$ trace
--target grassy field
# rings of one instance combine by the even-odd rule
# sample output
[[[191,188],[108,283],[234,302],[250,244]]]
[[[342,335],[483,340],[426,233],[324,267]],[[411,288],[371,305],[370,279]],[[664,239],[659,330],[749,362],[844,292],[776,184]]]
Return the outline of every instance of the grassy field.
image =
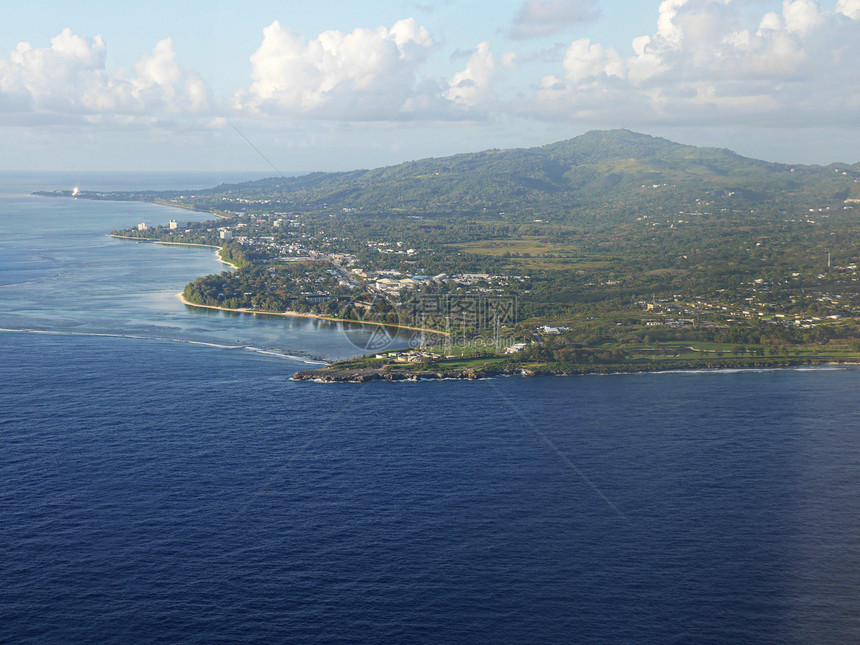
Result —
[[[605,269],[612,265],[611,259],[604,257],[597,259],[585,257],[574,247],[548,242],[538,237],[527,237],[522,239],[512,240],[489,239],[446,245],[465,253],[509,259],[510,263],[506,268],[514,271],[533,270],[570,270],[593,271]]]
[[[482,240],[448,245],[464,252],[499,257],[508,253],[521,255],[526,254],[537,257],[544,257],[550,254],[570,256],[574,252],[571,248],[543,241],[539,238],[530,237],[514,240]]]

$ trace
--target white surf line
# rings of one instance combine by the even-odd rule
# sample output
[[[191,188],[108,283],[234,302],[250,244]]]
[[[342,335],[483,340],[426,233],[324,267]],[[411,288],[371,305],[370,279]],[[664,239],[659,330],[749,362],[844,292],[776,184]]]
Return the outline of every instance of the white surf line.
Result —
[[[327,365],[325,361],[309,357],[291,354],[274,350],[270,350],[247,345],[231,345],[185,339],[148,336],[101,332],[86,332],[59,330],[44,330],[25,328],[16,329],[6,328],[0,328],[0,333],[20,333],[45,335],[115,338],[147,341],[172,342],[229,350],[244,350],[258,354],[292,360],[311,365]]]

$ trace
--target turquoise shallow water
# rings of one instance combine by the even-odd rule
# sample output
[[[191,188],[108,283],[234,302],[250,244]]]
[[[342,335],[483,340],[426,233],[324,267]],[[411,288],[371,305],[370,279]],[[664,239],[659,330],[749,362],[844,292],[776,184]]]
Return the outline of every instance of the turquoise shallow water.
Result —
[[[8,186],[0,204],[0,328],[0,423],[0,642],[216,642],[835,643],[860,642],[860,498],[859,369],[845,368],[430,382],[321,385],[288,380],[308,357],[350,350],[338,326],[196,312],[172,297],[193,276],[219,269],[211,251],[127,244],[103,237],[104,229],[173,214],[145,205],[46,201],[12,193]]]
[[[254,316],[188,308],[174,297],[194,278],[227,269],[216,260],[213,249],[146,244],[114,239],[107,235],[111,230],[132,226],[143,220],[153,225],[164,224],[178,215],[176,209],[147,204],[31,197],[32,190],[68,185],[73,177],[52,174],[46,178],[24,175],[6,176],[0,190],[0,328],[16,330],[31,329],[69,333],[98,333],[158,339],[203,342],[331,360],[360,353],[343,333],[343,325],[315,320]],[[172,176],[173,185],[162,175],[129,176],[121,174],[110,177],[111,181],[96,177],[81,185],[94,190],[129,188],[129,180],[144,186],[179,187],[181,182],[205,181],[199,177]],[[360,346],[362,334],[353,324],[350,338]]]

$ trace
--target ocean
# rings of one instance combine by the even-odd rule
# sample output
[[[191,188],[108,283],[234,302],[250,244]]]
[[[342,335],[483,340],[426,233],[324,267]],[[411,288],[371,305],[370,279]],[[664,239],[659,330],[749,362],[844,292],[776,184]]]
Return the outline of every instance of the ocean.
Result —
[[[165,223],[177,211],[153,205],[36,198],[28,193],[45,188],[202,187],[245,175],[0,175],[0,554],[0,642],[33,643],[149,642],[443,643],[860,643],[860,407],[856,406],[860,369],[848,367],[388,383],[324,384],[290,381],[294,371],[357,352],[337,323],[210,312],[185,307],[175,297],[187,281],[223,269],[211,250],[111,240],[105,233],[140,222]]]

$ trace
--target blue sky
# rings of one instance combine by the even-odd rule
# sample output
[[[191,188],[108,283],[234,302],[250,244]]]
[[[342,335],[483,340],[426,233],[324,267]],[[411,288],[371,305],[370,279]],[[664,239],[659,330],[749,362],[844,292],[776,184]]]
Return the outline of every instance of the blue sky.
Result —
[[[860,162],[860,0],[649,0],[633,3],[610,0],[380,1],[372,2],[157,2],[127,6],[116,2],[33,2],[5,12],[0,28],[0,170],[272,170],[244,136],[284,172],[353,169],[482,149],[542,145],[596,128],[624,127],[689,143],[730,148],[748,156],[795,163]]]

